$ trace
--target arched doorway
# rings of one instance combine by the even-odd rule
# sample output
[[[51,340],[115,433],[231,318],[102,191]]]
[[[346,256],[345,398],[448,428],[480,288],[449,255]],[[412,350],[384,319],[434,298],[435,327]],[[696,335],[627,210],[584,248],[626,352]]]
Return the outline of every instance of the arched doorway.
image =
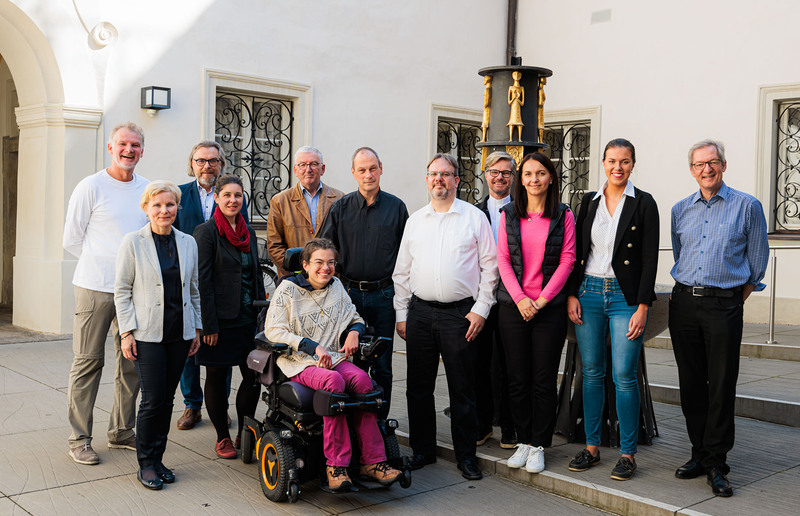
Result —
[[[17,326],[54,333],[67,333],[71,331],[74,306],[71,281],[76,259],[62,250],[61,244],[66,206],[70,193],[81,177],[96,169],[97,159],[98,129],[103,113],[99,108],[85,106],[85,92],[97,92],[97,87],[89,58],[71,50],[82,49],[59,49],[58,55],[34,19],[42,14],[34,11],[28,13],[8,0],[0,0],[0,51],[16,90],[19,104],[12,117],[18,128],[18,140],[12,144],[17,149],[9,159],[16,160],[17,171],[16,206],[12,291],[13,323]],[[61,67],[78,72],[62,76]],[[74,107],[69,104],[70,99],[84,106]]]

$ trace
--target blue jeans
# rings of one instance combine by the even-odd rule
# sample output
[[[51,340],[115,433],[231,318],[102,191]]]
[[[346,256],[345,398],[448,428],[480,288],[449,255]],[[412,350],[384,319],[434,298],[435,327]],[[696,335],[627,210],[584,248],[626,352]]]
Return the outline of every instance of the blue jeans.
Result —
[[[630,320],[639,305],[628,306],[616,278],[601,278],[585,275],[577,296],[581,306],[583,325],[574,325],[583,366],[583,395],[584,427],[587,445],[599,445],[601,440],[601,422],[605,399],[605,380],[607,365],[606,341],[610,331],[613,378],[616,392],[616,405],[620,428],[620,454],[635,454],[637,450],[640,395],[637,378],[637,366],[643,340],[642,336],[630,341],[626,336]]]
[[[393,339],[395,328],[395,312],[393,304],[394,290],[393,285],[386,288],[372,291],[361,291],[356,288],[348,288],[348,293],[358,312],[365,320],[368,326],[374,328],[376,335]],[[388,416],[391,400],[393,376],[392,371],[393,346],[391,342],[386,351],[379,357],[373,360],[370,373],[373,380],[383,389],[386,402],[379,410],[377,414],[377,420],[385,420]]]

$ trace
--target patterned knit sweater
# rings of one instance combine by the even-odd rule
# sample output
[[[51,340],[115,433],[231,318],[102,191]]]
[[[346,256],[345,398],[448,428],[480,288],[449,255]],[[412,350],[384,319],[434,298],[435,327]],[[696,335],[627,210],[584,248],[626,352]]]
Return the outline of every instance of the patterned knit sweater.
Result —
[[[265,324],[265,337],[273,343],[284,343],[290,346],[293,352],[287,356],[282,355],[277,358],[277,365],[286,376],[291,378],[310,366],[316,366],[318,359],[300,349],[309,349],[308,339],[324,347],[332,357],[332,367],[345,360],[344,353],[337,353],[340,348],[340,336],[355,324],[363,325],[364,321],[357,312],[345,289],[338,278],[333,278],[326,288],[310,291],[288,278],[280,283],[272,297]]]

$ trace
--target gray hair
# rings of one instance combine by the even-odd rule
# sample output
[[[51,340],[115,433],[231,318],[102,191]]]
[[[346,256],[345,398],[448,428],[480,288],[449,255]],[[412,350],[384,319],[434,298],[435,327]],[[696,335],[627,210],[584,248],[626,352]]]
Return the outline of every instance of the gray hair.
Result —
[[[512,166],[512,170],[517,171],[517,165],[515,159],[509,154],[505,152],[501,151],[495,151],[488,155],[485,162],[485,170],[487,170],[498,162],[504,160],[510,161]]]
[[[438,159],[445,159],[454,169],[455,175],[458,176],[459,174],[459,166],[458,162],[456,158],[450,154],[444,153],[436,153],[431,159],[427,165],[425,169],[429,168],[432,163]]]
[[[693,155],[696,150],[706,147],[715,147],[718,156],[722,163],[726,163],[724,143],[718,141],[710,139],[706,139],[695,144],[689,149],[688,156],[689,165],[691,166],[693,159]]]
[[[296,164],[298,159],[299,154],[306,153],[314,153],[318,155],[320,163],[323,164],[324,162],[323,157],[320,151],[316,148],[312,146],[307,145],[299,148],[296,152],[294,157]]]
[[[196,151],[200,148],[215,148],[217,149],[220,161],[220,175],[224,174],[226,163],[224,152],[220,144],[215,141],[203,140],[194,145],[190,152],[188,160],[188,175],[191,177],[195,177],[192,165],[193,157]]]
[[[144,145],[144,134],[142,128],[132,122],[128,121],[114,126],[110,133],[108,143],[113,145],[115,142],[115,137],[118,131],[122,129],[126,129],[130,131],[138,134],[141,140],[142,147]]]
[[[351,161],[351,168],[354,168],[354,161],[357,156],[360,152],[365,151],[373,154],[378,162],[379,166],[382,166],[382,163],[376,151],[370,147],[365,146],[357,148],[352,156]]]

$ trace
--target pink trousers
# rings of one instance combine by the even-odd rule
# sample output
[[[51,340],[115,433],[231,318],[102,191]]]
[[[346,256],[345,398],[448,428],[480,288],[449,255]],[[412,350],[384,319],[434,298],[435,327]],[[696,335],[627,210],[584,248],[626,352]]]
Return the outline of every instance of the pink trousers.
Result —
[[[343,361],[331,369],[325,369],[314,366],[308,367],[290,380],[314,389],[322,389],[339,393],[345,392],[364,393],[372,391],[372,381],[366,373],[351,362]],[[323,417],[324,425],[324,453],[329,466],[349,466],[352,452],[346,415],[339,415],[334,417]],[[360,444],[362,464],[373,464],[386,460],[383,440],[376,422],[376,413],[354,409],[352,416],[356,434]]]

